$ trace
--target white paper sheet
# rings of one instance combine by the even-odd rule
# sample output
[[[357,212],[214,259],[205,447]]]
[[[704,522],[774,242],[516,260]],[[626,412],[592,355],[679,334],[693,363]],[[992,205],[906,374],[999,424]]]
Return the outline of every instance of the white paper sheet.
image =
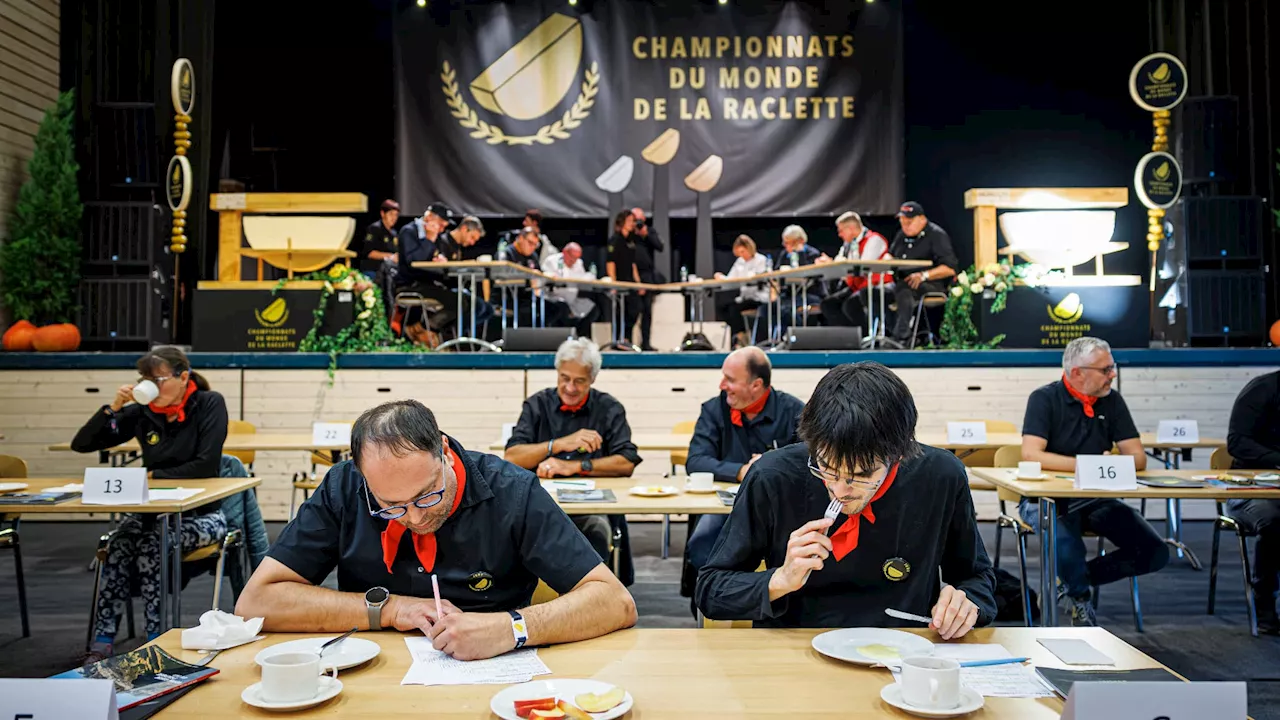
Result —
[[[412,659],[412,665],[402,680],[401,685],[517,684],[531,681],[534,676],[551,673],[550,669],[538,658],[536,649],[525,649],[514,651],[487,660],[467,661],[457,660],[434,648],[427,637],[407,637],[405,641]]]
[[[148,493],[148,501],[182,501],[204,492],[204,488],[184,488],[180,487],[171,489],[151,489]]]
[[[1053,692],[1042,683],[1034,673],[1034,668],[1022,664],[1008,664],[982,667],[961,668],[961,683],[986,697],[1021,697],[1025,698],[1054,697]],[[953,659],[959,662],[998,659],[1015,657],[1000,644],[955,644],[937,643],[933,656]],[[900,682],[900,672],[896,668],[893,672],[895,680]]]

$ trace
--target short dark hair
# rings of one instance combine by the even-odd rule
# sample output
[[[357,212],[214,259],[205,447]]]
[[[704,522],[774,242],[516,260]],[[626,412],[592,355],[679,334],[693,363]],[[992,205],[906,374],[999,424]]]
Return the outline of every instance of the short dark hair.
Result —
[[[364,412],[353,425],[350,443],[351,456],[355,466],[359,468],[366,446],[377,446],[388,450],[399,458],[415,452],[426,452],[437,456],[442,451],[442,436],[433,412],[417,400],[402,400],[385,403]]]
[[[745,358],[745,365],[749,374],[752,379],[758,378],[762,380],[764,387],[771,387],[771,363],[766,355],[762,352],[748,352]]]
[[[616,214],[614,220],[614,230],[620,232],[622,227],[625,225],[627,218],[633,218],[632,211],[628,210],[623,210]]]
[[[540,227],[543,221],[543,216],[540,210],[536,209],[528,209],[523,217],[530,219]]]
[[[806,442],[813,457],[829,468],[868,470],[881,463],[889,464],[918,455],[919,447],[915,440],[915,429],[918,417],[915,403],[905,383],[887,367],[875,362],[860,362],[835,366],[818,384],[800,415],[798,435]]]

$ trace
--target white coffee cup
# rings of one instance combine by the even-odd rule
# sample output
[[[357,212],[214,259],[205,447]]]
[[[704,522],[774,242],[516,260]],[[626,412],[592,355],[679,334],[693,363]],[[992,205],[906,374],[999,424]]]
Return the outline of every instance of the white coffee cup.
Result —
[[[690,489],[699,490],[711,490],[714,486],[714,474],[710,472],[694,472],[689,474],[689,481],[688,485]]]
[[[1017,476],[1021,478],[1039,478],[1042,474],[1041,462],[1036,461],[1019,461],[1017,471]]]
[[[298,702],[312,699],[320,693],[320,677],[332,669],[332,678],[337,679],[337,668],[322,667],[319,654],[311,652],[289,652],[268,656],[261,661],[261,697],[268,702]]]
[[[139,404],[146,405],[154,401],[159,396],[159,388],[152,380],[142,380],[134,386],[132,393],[133,399]]]
[[[960,703],[960,665],[955,659],[932,657],[915,657],[903,659],[901,676],[902,698],[905,703],[920,708],[934,710],[946,710],[956,708]]]
[[[489,254],[483,254],[485,255],[480,255],[475,259],[480,262],[490,262],[493,260],[493,256]]]

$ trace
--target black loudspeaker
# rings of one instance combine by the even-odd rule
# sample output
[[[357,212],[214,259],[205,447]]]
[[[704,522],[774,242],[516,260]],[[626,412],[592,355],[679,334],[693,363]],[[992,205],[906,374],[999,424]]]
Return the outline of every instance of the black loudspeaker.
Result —
[[[505,328],[503,339],[503,350],[507,352],[555,352],[561,344],[572,336],[573,328]]]
[[[1216,196],[1212,197],[1188,197],[1181,200],[1184,228],[1181,235],[1186,240],[1187,260],[1194,262],[1199,261],[1261,260],[1263,239],[1269,219],[1261,197]]]
[[[1242,155],[1238,98],[1230,96],[1187,98],[1182,106],[1180,144],[1184,184],[1216,182],[1232,182],[1241,175]]]
[[[787,348],[791,350],[860,350],[862,341],[862,331],[860,327],[789,327],[786,332]]]
[[[1191,339],[1221,339],[1225,345],[1233,338],[1262,338],[1267,332],[1266,303],[1266,277],[1262,270],[1195,270],[1188,273],[1186,305]]]

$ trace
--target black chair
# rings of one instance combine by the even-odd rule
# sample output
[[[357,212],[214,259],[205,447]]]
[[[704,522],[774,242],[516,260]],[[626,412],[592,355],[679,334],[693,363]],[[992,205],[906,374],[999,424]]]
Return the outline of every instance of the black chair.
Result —
[[[12,550],[15,563],[15,573],[18,593],[20,618],[23,638],[30,637],[29,618],[19,532],[20,515],[8,516],[0,515],[0,524],[7,520],[11,523],[9,528],[0,530],[0,550]],[[27,478],[27,466],[24,460],[14,456],[0,455],[0,478]]]
[[[1219,551],[1221,530],[1233,531],[1237,537],[1242,565],[1242,574],[1250,632],[1253,637],[1258,637],[1256,600],[1253,590],[1252,568],[1250,563],[1247,540],[1258,535],[1255,529],[1244,524],[1227,513],[1221,502],[1215,502],[1217,517],[1215,521],[1212,545],[1207,608],[1207,614],[1214,615],[1215,609],[1217,576],[1219,565]],[[1210,457],[1210,468],[1216,470],[1226,470],[1231,468],[1233,460],[1225,448],[1216,448]]]

